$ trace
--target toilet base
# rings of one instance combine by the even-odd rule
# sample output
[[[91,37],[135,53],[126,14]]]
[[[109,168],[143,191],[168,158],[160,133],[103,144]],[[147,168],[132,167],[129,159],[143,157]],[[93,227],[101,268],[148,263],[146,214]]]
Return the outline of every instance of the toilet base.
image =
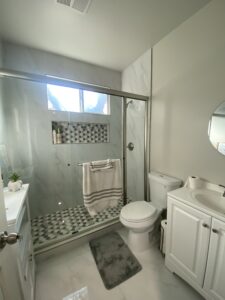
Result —
[[[128,237],[128,243],[131,249],[132,250],[136,252],[141,252],[146,250],[150,248],[149,233],[148,231],[142,233],[138,232],[137,233],[132,231],[133,230],[129,230]]]

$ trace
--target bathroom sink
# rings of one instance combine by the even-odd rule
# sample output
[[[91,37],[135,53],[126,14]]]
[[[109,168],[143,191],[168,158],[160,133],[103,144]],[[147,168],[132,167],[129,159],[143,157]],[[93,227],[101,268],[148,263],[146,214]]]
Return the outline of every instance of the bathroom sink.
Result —
[[[198,189],[196,190],[192,191],[191,196],[197,201],[207,207],[218,212],[223,213],[225,214],[225,197],[222,197],[222,193],[217,191],[205,189]]]

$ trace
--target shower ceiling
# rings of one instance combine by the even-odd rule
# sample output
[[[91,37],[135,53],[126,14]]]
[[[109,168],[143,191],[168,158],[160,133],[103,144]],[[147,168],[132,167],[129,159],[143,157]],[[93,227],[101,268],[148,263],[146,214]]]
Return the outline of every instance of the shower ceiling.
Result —
[[[184,21],[209,2],[209,0],[137,0],[93,0],[86,14],[80,14],[70,7],[60,4],[55,0],[0,0],[0,36],[6,40],[84,61],[110,68],[118,70],[122,70],[148,49],[155,44],[167,34]]]

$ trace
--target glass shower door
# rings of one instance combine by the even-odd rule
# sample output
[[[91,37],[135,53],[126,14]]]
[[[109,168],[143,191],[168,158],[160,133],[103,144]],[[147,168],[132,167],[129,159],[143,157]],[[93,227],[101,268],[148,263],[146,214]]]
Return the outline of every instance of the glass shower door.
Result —
[[[144,200],[144,143],[145,121],[145,102],[143,101],[127,99],[127,146],[131,143],[133,144],[133,147],[127,147],[127,190],[127,194],[129,201]]]
[[[118,221],[119,212],[122,206],[122,201],[120,201],[118,207],[110,208],[91,217],[84,206],[82,187],[83,182],[82,163],[91,161],[111,159],[120,159],[122,164],[122,98],[113,96],[107,97],[108,106],[105,110],[104,97],[100,97],[100,103],[101,113],[97,114],[87,103],[79,108],[90,112],[78,111],[76,104],[75,109],[71,108],[68,94],[66,107],[57,106],[56,99],[49,97],[47,84],[14,79],[4,79],[3,89],[4,105],[4,120],[0,120],[4,127],[4,139],[0,146],[1,166],[4,162],[3,174],[6,186],[8,176],[13,172],[19,173],[23,182],[30,184],[29,195],[29,200],[32,222],[34,247],[37,250],[68,238],[72,238],[86,231]]]
[[[7,185],[9,175],[13,172],[18,173],[24,183],[29,183],[29,200],[33,229],[34,246],[39,246],[50,243],[55,239],[63,235],[63,218],[60,211],[66,207],[71,193],[71,176],[67,164],[70,159],[70,149],[67,145],[59,144],[55,145],[53,142],[52,127],[53,121],[69,121],[69,113],[65,112],[56,112],[48,109],[47,88],[46,84],[32,82],[14,79],[4,79],[3,90],[4,130],[4,141],[1,142],[0,154],[3,167],[4,184]]]

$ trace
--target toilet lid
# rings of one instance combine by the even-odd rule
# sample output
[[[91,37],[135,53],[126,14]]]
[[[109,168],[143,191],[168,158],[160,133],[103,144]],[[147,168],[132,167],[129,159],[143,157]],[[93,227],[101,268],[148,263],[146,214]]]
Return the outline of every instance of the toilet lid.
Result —
[[[121,217],[126,220],[128,221],[137,222],[144,221],[144,220],[153,218],[155,216],[156,212],[157,211],[155,207],[145,201],[135,201],[124,206],[121,211]]]

